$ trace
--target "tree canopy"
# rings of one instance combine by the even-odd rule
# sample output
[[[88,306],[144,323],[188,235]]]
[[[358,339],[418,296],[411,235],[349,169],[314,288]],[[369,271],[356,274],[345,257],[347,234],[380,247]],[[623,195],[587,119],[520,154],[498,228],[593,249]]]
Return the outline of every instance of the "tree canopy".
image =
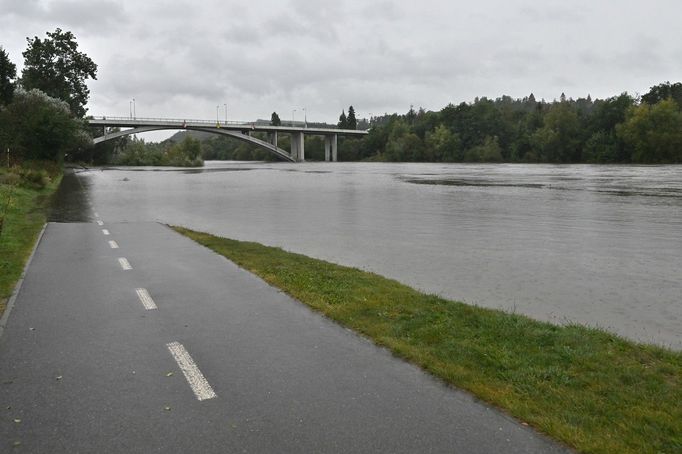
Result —
[[[68,105],[63,101],[48,96],[39,90],[35,89],[26,91],[18,87],[11,103],[0,111],[0,134],[2,142],[9,146],[15,155],[22,160],[45,160],[62,161],[65,155],[91,145],[92,141],[81,121],[73,117]]]
[[[533,94],[517,100],[505,95],[497,99],[477,98],[471,103],[450,104],[439,111],[427,111],[410,107],[408,113],[374,116],[369,134],[362,139],[343,139],[339,144],[339,158],[343,160],[427,161],[468,162],[633,163],[682,163],[682,83],[665,83],[654,86],[640,101],[626,93],[606,99],[594,99],[590,96],[573,100],[562,93],[557,101],[537,100]]]
[[[275,112],[273,112],[271,116],[271,123],[269,123],[273,126],[280,126],[281,124],[281,120],[277,113]]]
[[[340,129],[347,129],[348,124],[347,121],[347,117],[345,113],[345,110],[343,110],[339,118],[338,124],[337,124]]]
[[[348,114],[346,122],[346,129],[356,130],[357,126],[357,121],[355,113],[355,111],[352,105],[351,105],[348,110]]]
[[[25,60],[20,84],[27,90],[38,89],[50,96],[65,101],[76,116],[83,117],[86,112],[85,106],[89,98],[89,90],[86,84],[87,78],[96,79],[97,65],[84,53],[80,52],[74,35],[69,31],[63,31],[59,27],[53,32],[47,32],[47,38],[42,40],[36,36],[32,39],[27,38],[28,48],[22,54]]]
[[[642,96],[642,101],[650,105],[653,105],[661,101],[668,99],[672,99],[677,103],[678,107],[682,108],[682,83],[676,83],[672,84],[669,82],[662,83],[652,87],[648,93]]]
[[[0,45],[0,105],[5,105],[11,103],[15,87],[16,71],[16,66],[9,58],[9,56],[5,50]]]

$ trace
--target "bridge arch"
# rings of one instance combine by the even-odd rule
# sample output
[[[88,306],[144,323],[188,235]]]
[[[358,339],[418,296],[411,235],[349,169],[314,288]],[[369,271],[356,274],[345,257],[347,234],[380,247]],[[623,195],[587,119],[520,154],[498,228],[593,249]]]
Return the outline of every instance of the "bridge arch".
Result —
[[[107,141],[133,134],[137,134],[147,132],[163,130],[191,130],[204,132],[228,136],[257,146],[268,151],[283,160],[291,162],[297,161],[292,157],[290,153],[274,144],[268,142],[237,131],[227,130],[218,128],[196,127],[190,126],[180,129],[176,127],[152,126],[140,126],[133,128],[115,132],[98,137],[93,140],[94,145]]]

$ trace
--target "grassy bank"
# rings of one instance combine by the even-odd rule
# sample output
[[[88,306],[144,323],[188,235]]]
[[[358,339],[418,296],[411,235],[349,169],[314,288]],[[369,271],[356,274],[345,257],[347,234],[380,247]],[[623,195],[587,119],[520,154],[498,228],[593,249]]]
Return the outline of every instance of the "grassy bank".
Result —
[[[561,327],[532,320],[523,316],[475,307],[424,294],[390,279],[356,269],[341,266],[258,244],[225,239],[176,227],[177,231],[212,249],[332,319],[359,332],[444,380],[504,409],[517,418],[581,451],[600,453],[682,453],[682,354],[657,347],[636,344],[602,331],[578,326]]]
[[[31,252],[37,237],[46,220],[46,208],[49,197],[56,189],[61,179],[61,171],[57,168],[52,166],[47,169],[15,169],[11,171],[0,169],[0,220],[2,227],[0,234],[0,316],[4,311],[6,303],[22,273],[25,264]]]

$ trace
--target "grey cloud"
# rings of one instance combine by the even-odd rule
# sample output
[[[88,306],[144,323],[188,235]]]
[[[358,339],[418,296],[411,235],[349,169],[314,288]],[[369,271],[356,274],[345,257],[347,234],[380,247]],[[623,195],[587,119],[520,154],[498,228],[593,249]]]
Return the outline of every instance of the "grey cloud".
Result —
[[[45,2],[41,2],[37,0],[0,0],[0,8],[6,14],[14,15],[30,22],[37,21],[54,24],[63,28],[70,28],[86,32],[93,31],[101,32],[111,28],[115,23],[121,23],[125,15],[121,4],[112,0],[105,0],[94,2],[86,0],[56,0]]]
[[[259,45],[263,43],[265,32],[251,26],[240,24],[236,25],[228,25],[227,29],[222,35],[224,39],[231,43],[254,45]]]
[[[593,96],[610,96],[625,91],[638,91],[682,73],[682,52],[678,43],[677,19],[682,7],[673,0],[654,0],[658,8],[633,0],[623,3],[587,1],[482,0],[472,3],[432,0],[413,2],[350,0],[343,2],[328,0],[262,0],[250,3],[234,0],[177,1],[89,0],[0,0],[2,38],[11,55],[18,56],[25,45],[25,36],[42,35],[58,26],[75,31],[80,46],[99,64],[98,81],[93,83],[93,113],[125,108],[134,95],[151,114],[205,112],[228,99],[237,116],[269,115],[275,109],[291,110],[306,105],[315,117],[334,121],[351,102],[363,115],[406,110],[410,104],[436,110],[451,102],[471,101],[475,96],[524,95],[531,93],[551,100],[565,90],[568,96],[582,96],[589,90]]]
[[[49,3],[44,13],[49,20],[60,22],[72,27],[77,26],[85,30],[91,31],[96,30],[101,32],[103,28],[108,28],[114,25],[124,22],[125,14],[122,6],[117,2],[105,0],[96,2],[85,0],[62,0]]]
[[[19,1],[15,0],[0,0],[0,10],[2,10],[3,14],[31,18],[43,14],[44,9],[39,0],[23,0]]]

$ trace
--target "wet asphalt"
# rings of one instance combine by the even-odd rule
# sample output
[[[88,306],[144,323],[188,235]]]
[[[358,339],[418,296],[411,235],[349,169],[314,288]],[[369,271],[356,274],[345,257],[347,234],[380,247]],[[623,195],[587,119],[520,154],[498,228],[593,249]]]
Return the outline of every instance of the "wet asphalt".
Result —
[[[0,341],[0,452],[222,453],[226,452],[327,453],[372,452],[543,453],[566,452],[565,448],[466,394],[447,386],[359,336],[326,319],[218,255],[157,223],[105,223],[101,226],[94,222],[49,223],[30,265]],[[167,346],[177,341],[185,348],[216,396],[200,401]],[[141,303],[135,289],[146,289],[158,308],[147,310]],[[118,258],[126,258],[133,269],[124,270]],[[112,249],[109,241],[115,241],[119,248]]]

